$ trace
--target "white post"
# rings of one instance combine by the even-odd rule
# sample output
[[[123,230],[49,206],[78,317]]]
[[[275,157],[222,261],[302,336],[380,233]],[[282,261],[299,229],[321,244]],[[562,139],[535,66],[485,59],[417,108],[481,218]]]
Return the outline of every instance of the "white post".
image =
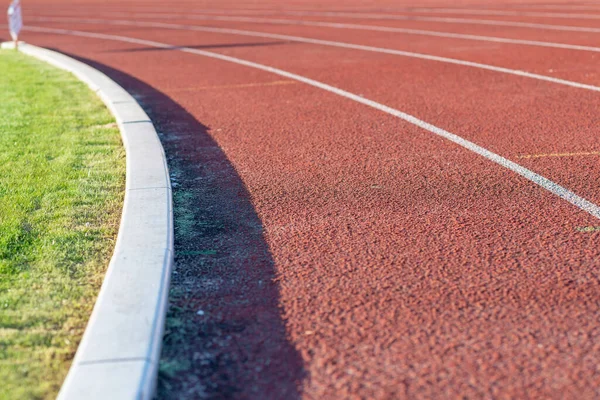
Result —
[[[18,38],[20,31],[22,27],[22,22],[21,7],[20,0],[14,0],[9,7],[7,12],[9,25],[9,31],[14,43],[15,50],[18,50]]]

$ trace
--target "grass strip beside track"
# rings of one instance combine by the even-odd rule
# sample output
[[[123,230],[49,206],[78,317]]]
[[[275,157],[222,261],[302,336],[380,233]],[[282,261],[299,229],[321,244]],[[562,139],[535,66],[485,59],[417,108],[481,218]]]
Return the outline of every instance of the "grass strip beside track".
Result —
[[[0,49],[0,383],[0,399],[25,399],[54,398],[66,374],[84,330],[111,255],[118,230],[125,184],[125,156],[118,129],[107,109],[89,88],[70,74],[13,51]]]

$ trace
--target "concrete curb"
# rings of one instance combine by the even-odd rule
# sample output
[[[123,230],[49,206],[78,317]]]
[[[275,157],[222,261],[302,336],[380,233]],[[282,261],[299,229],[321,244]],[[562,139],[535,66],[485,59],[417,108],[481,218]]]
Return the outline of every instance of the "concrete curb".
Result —
[[[93,68],[60,53],[20,43],[20,51],[72,73],[96,92],[116,118],[127,154],[127,166],[126,191],[121,223],[115,248],[98,298],[72,365],[58,396],[59,400],[84,399],[151,399],[155,390],[164,326],[173,256],[173,222],[171,186],[164,152],[151,120],[131,95],[104,74]],[[3,48],[9,48],[11,44],[2,44]]]

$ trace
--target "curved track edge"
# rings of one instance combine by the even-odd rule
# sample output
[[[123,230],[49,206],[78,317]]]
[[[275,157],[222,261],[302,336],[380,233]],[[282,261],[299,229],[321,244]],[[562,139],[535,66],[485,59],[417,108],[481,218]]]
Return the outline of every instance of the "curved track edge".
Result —
[[[171,271],[173,264],[173,215],[171,186],[165,154],[152,122],[134,98],[120,86],[101,72],[64,54],[23,43],[19,45],[19,51],[70,72],[86,84],[101,98],[117,121],[126,153],[126,190],[119,232],[113,254],[91,316],[71,367],[58,395],[59,400],[84,399],[151,399],[155,391],[166,312]]]

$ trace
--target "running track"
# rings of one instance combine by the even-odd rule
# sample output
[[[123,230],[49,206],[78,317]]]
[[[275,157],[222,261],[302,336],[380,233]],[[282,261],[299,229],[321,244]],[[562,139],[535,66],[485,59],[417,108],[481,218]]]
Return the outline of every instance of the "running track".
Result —
[[[158,391],[161,398],[600,398],[600,213],[600,113],[600,3],[543,1],[489,3],[479,0],[413,2],[384,0],[376,2],[344,1],[242,2],[208,0],[195,2],[31,0],[25,3],[26,41],[74,55],[103,70],[137,96],[155,120],[169,159],[175,188],[177,264]]]

